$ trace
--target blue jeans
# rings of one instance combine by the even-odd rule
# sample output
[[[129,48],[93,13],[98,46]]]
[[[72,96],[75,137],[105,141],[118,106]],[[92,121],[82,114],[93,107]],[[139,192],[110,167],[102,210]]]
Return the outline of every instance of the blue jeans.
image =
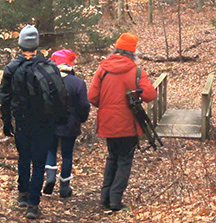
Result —
[[[72,167],[73,159],[73,155],[74,145],[76,138],[76,136],[70,137],[61,137],[61,138],[56,136],[53,142],[53,144],[50,148],[48,152],[47,160],[46,165],[55,166],[56,166],[57,160],[57,154],[58,144],[59,138],[61,141],[61,150],[62,160],[61,173],[61,177],[65,179],[71,176]]]
[[[54,126],[51,120],[43,123],[36,120],[24,120],[20,121],[16,120],[16,126],[15,141],[19,156],[18,163],[18,176],[19,174],[18,183],[18,188],[19,192],[28,192],[29,196],[28,197],[28,203],[31,205],[38,205],[40,201],[41,191],[44,179],[45,166],[47,155],[48,149],[52,145],[54,133],[53,132]],[[31,173],[31,162],[33,168]]]

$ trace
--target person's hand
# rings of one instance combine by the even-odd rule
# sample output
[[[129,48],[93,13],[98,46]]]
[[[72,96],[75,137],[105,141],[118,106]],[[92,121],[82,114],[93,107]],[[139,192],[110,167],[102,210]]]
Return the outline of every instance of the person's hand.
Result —
[[[12,124],[9,122],[5,123],[4,122],[3,132],[5,136],[13,137],[14,135],[14,130]]]

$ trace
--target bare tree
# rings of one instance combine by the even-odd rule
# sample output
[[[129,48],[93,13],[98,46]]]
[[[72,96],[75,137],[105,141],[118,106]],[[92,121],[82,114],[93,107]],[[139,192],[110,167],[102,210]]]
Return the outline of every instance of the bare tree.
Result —
[[[104,15],[112,20],[115,19],[116,21],[117,16],[115,4],[115,0],[106,0],[108,1],[104,1],[102,4],[103,10],[103,15]]]
[[[118,23],[119,25],[123,22],[124,18],[124,0],[118,0]]]
[[[179,31],[179,58],[181,62],[183,60],[182,55],[182,45],[181,30],[181,16],[180,9],[181,7],[180,6],[181,0],[178,0],[178,17]]]
[[[159,6],[159,10],[161,11],[161,15],[163,28],[165,40],[166,48],[166,57],[168,61],[169,59],[169,48],[167,36],[166,30],[165,21],[164,15],[163,8],[160,1],[158,2]]]
[[[198,9],[201,10],[202,9],[204,4],[204,0],[198,0]]]
[[[85,1],[84,5],[88,7],[91,5],[94,6],[94,5],[98,5],[99,4],[99,0],[89,0]]]
[[[90,0],[90,4],[93,5],[98,5],[99,4],[99,0]]]
[[[153,0],[148,0],[148,23],[151,24],[153,23]]]
[[[46,3],[41,0],[34,0],[30,2],[30,7],[34,8],[36,4],[37,5],[42,5],[43,3],[43,6],[38,14],[37,18],[35,19],[36,25],[36,26],[39,30],[44,31],[51,33],[55,32],[54,31],[54,21],[55,17],[53,9],[53,0],[47,0]],[[50,47],[50,43],[52,45],[55,45],[56,41],[56,36],[50,35],[41,35],[40,38],[40,45]]]

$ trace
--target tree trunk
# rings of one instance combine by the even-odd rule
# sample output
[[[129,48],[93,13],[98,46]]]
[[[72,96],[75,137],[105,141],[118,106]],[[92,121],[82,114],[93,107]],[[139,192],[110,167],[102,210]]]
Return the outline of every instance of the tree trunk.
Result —
[[[163,9],[160,2],[159,3],[159,10],[161,11],[161,15],[163,28],[165,40],[166,48],[166,57],[169,62],[169,48],[167,36],[166,31],[165,21]]]
[[[180,9],[180,5],[181,1],[179,0],[178,1],[178,16],[179,30],[179,57],[181,62],[182,60],[182,45],[181,30],[181,18]]]
[[[90,0],[90,4],[93,5],[98,5],[99,4],[99,0]]]
[[[148,24],[152,24],[153,22],[153,0],[148,0]]]
[[[55,19],[53,8],[53,0],[48,0],[44,1],[40,0],[31,0],[33,1],[29,1],[29,7],[34,8],[36,9],[38,13],[35,19],[35,25],[39,32],[40,36],[40,42],[39,47],[46,48],[48,48],[56,44],[56,36],[54,35],[43,35],[43,33],[48,33],[46,32],[53,33],[54,33],[54,17]]]
[[[118,0],[118,24],[121,25],[124,19],[124,0]]]
[[[89,7],[91,3],[90,4],[91,0],[87,0],[85,3],[85,6]]]
[[[103,4],[103,15],[104,17],[112,20],[117,18],[116,11],[114,5],[114,0],[108,0],[104,3]]]
[[[55,19],[53,8],[53,0],[46,0],[46,4],[41,0],[36,0],[39,4],[43,4],[43,8],[40,13],[40,15],[37,21],[37,23],[36,25],[40,32],[40,33],[49,32],[51,33],[54,32],[54,17]],[[52,35],[40,35],[40,46],[44,48],[48,48],[55,45],[56,41],[56,36]]]
[[[204,0],[198,0],[198,9],[201,10],[202,10],[204,4]]]

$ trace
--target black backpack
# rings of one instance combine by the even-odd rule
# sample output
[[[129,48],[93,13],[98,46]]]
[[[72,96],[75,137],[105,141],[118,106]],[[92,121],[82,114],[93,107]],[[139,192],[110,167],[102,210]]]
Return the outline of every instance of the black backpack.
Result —
[[[59,70],[55,64],[47,58],[45,58],[42,54],[32,59],[33,63],[26,67],[26,77],[25,75],[27,87],[29,93],[31,108],[42,116],[45,115],[52,116],[56,124],[66,124],[68,116],[67,95],[67,91],[65,85],[61,76]]]

